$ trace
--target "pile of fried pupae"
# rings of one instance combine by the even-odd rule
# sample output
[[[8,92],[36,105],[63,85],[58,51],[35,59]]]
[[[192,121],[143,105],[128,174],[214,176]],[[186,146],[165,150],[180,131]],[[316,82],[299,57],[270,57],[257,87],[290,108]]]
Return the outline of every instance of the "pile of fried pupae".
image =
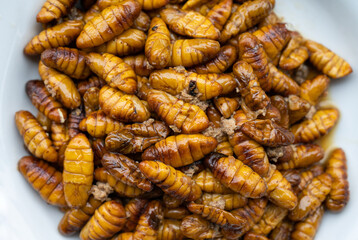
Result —
[[[15,119],[17,127],[31,156],[20,158],[17,169],[47,203],[59,207],[64,215],[57,228],[62,235],[78,234],[82,240],[112,239],[116,240],[207,239],[284,240],[313,239],[316,233],[325,210],[338,211],[343,210],[349,199],[346,158],[344,152],[340,147],[328,153],[317,142],[337,124],[340,110],[322,103],[331,80],[349,75],[353,71],[346,61],[321,44],[304,38],[300,33],[289,29],[273,11],[275,0],[121,0],[85,0],[78,3],[74,0],[46,0],[37,16],[37,22],[42,23],[44,29],[25,46],[24,53],[30,56],[40,56],[38,68],[41,80],[31,80],[26,83],[26,93],[38,112],[37,117],[25,110],[16,112]]]

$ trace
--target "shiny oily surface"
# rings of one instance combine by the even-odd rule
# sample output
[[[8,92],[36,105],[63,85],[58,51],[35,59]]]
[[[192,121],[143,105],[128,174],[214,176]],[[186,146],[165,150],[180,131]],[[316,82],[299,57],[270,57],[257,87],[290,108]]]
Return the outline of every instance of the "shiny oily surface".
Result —
[[[38,79],[37,62],[25,57],[22,52],[23,47],[40,28],[40,24],[29,20],[35,18],[44,1],[36,0],[15,0],[4,2],[0,12],[0,26],[2,30],[2,38],[0,46],[1,55],[0,60],[0,109],[1,113],[0,124],[0,150],[2,157],[0,161],[0,239],[48,239],[49,235],[54,240],[69,239],[58,234],[56,227],[62,216],[61,212],[54,208],[43,203],[37,193],[31,189],[16,169],[17,160],[26,154],[23,148],[18,146],[22,140],[16,129],[13,119],[14,112],[21,108],[36,113],[24,92],[24,86],[26,79]],[[355,46],[358,35],[358,30],[355,24],[358,20],[356,13],[358,9],[358,2],[354,0],[335,1],[331,0],[293,0],[289,1],[277,0],[275,10],[279,16],[284,16],[286,21],[293,24],[303,36],[321,43],[330,48],[343,57],[351,64],[354,70],[358,69],[358,50]],[[358,88],[357,73],[356,72],[344,79],[332,81],[330,89],[332,100],[341,112],[341,119],[335,132],[334,143],[346,151],[348,162],[348,175],[352,190],[350,202],[341,214],[325,213],[322,223],[315,239],[322,240],[340,239],[349,240],[356,239],[358,220],[355,216],[358,211],[358,192],[353,190],[358,187],[358,175],[353,173],[358,167],[358,162],[354,160],[358,153],[358,129],[355,124],[358,116],[355,110],[358,97],[356,92]],[[17,227],[21,225],[21,232]]]

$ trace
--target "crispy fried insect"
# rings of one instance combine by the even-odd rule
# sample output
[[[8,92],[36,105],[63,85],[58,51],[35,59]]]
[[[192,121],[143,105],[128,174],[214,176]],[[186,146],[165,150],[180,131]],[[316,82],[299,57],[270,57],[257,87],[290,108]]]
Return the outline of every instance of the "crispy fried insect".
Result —
[[[144,199],[137,198],[133,198],[125,205],[125,209],[127,220],[123,228],[124,233],[125,232],[129,232],[135,230],[138,220],[143,209],[144,209],[148,202],[148,200]]]
[[[204,192],[211,193],[226,194],[230,194],[234,192],[222,184],[221,184],[219,180],[216,179],[211,171],[207,170],[204,170],[199,173],[200,174],[194,175],[193,179],[196,183]]]
[[[94,160],[95,166],[101,165],[101,160],[104,154],[108,152],[106,148],[105,149],[105,144],[104,139],[99,138],[92,140],[92,149],[94,153]]]
[[[264,26],[252,34],[257,37],[263,46],[267,55],[272,61],[276,66],[279,61],[281,52],[288,43],[291,37],[290,31],[286,28],[286,24],[282,23],[271,24],[273,25]]]
[[[327,76],[323,75],[318,75],[318,76],[311,80],[307,80],[303,83],[301,85],[301,92],[300,97],[307,101],[312,105],[316,105],[317,104],[320,97],[324,94],[328,87],[330,82],[330,80]]]
[[[188,10],[195,9],[195,8],[200,6],[201,5],[209,2],[211,0],[189,0],[183,5],[182,9],[184,10]]]
[[[135,186],[147,192],[153,190],[153,184],[146,179],[144,175],[140,171],[137,162],[121,154],[108,152],[103,155],[101,162],[104,167],[112,176],[126,184],[131,186]]]
[[[185,166],[190,164],[201,159],[206,155],[213,151],[217,147],[217,142],[215,138],[206,136],[201,134],[179,134],[181,135],[171,136],[158,142],[153,146],[144,151],[142,155],[142,160],[158,160],[163,162],[168,165],[175,167],[175,168]]]
[[[297,32],[290,32],[291,38],[292,39],[288,42],[287,46],[283,52],[282,52],[279,63],[280,68],[287,70],[292,70],[297,68],[301,65],[308,59],[309,55],[308,50],[304,45],[304,40],[302,36]]]
[[[231,156],[227,157],[224,155],[217,153],[213,153],[205,158],[205,165],[211,169],[215,178],[216,178],[224,185],[234,191],[241,194],[245,197],[255,198],[259,198],[263,196],[266,192],[267,187],[263,179],[255,172],[251,168],[244,164],[240,161]]]
[[[85,53],[74,48],[59,47],[57,48],[47,49],[41,53],[41,62],[48,67],[53,68],[67,75],[72,78],[79,79],[83,79],[88,78],[91,72],[85,61]]]
[[[42,113],[50,119],[58,123],[64,123],[67,118],[67,113],[60,103],[55,100],[47,90],[43,82],[39,80],[31,80],[26,83],[26,92],[30,99],[33,105]]]
[[[269,70],[271,75],[272,87],[271,91],[272,91],[283,96],[295,95],[299,95],[301,90],[299,85],[291,78],[281,71],[276,68],[276,66],[271,63],[269,63]]]
[[[93,88],[88,89],[83,96],[83,100],[86,116],[88,116],[93,112],[95,112],[99,110],[99,93],[100,89],[96,87],[91,87]]]
[[[277,124],[287,129],[289,128],[289,113],[288,104],[286,100],[282,96],[278,95],[275,95],[270,97],[271,103],[272,106],[276,108],[279,112],[281,117]]]
[[[157,136],[162,138],[166,138],[169,134],[170,133],[170,129],[165,123],[161,121],[157,121],[153,119],[149,119],[145,122],[141,123],[135,123],[123,126],[123,129],[127,130],[131,132],[136,135],[144,137],[152,137]]]
[[[286,216],[288,212],[288,210],[275,205],[276,204],[269,204],[265,209],[265,211],[262,217],[259,222],[258,222],[252,227],[251,231],[257,234],[266,235],[272,231]]]
[[[172,69],[166,69],[164,70],[159,70],[154,72],[150,74],[149,82],[152,88],[164,91],[169,93],[173,95],[177,95],[183,92],[185,92],[192,96],[197,96],[201,100],[207,100],[217,96],[221,94],[223,89],[221,85],[216,81],[222,78],[226,78],[230,75],[225,74],[221,75],[217,74],[201,74],[184,72],[180,72],[176,70]]]
[[[209,121],[204,111],[197,106],[192,104],[186,103],[173,96],[162,91],[156,90],[151,90],[148,94],[147,100],[150,107],[153,111],[157,113],[159,117],[163,120],[169,125],[174,125],[184,133],[195,133],[200,132],[206,129],[209,125]]]
[[[88,22],[87,22],[78,38],[77,37],[76,44],[78,48],[88,48],[98,46],[112,39],[120,34],[131,26],[136,18],[139,16],[141,9],[140,4],[133,0],[124,0],[120,4],[114,5],[104,9],[103,11]]]
[[[172,31],[178,34],[195,38],[204,38],[211,39],[215,40],[219,38],[220,32],[210,21],[210,20],[197,12],[191,11],[185,11],[171,8],[167,8],[160,11],[161,17],[168,26]]]
[[[317,230],[319,226],[324,213],[324,209],[323,206],[321,206],[305,219],[295,224],[294,229],[291,235],[290,239],[295,240],[303,240],[301,239],[308,240],[313,240],[316,234]]]
[[[255,225],[255,223],[259,221],[264,213],[267,203],[267,199],[265,198],[261,198],[257,199],[250,199],[248,200],[248,204],[241,208],[231,211],[231,213],[238,216],[243,219],[245,219],[246,222],[242,228],[238,228],[236,229],[224,226],[221,231],[222,234],[228,239],[237,239],[242,236],[250,229]]]
[[[51,162],[57,162],[58,158],[58,154],[52,142],[49,138],[44,130],[33,115],[27,111],[18,111],[15,115],[15,122],[18,130],[20,134],[23,138],[25,144],[27,148],[34,156],[45,160]]]
[[[68,130],[66,124],[64,124],[52,122],[51,125],[51,138],[56,149],[57,150],[59,150],[60,149],[62,145],[66,144],[70,139],[68,134]]]
[[[248,200],[248,199],[239,194],[236,193],[232,194],[215,194],[205,193],[195,202],[205,205],[212,206],[223,209],[227,210],[231,210],[243,207],[247,204]]]
[[[233,156],[234,152],[233,153],[233,148],[230,143],[229,141],[225,141],[218,143],[218,144],[215,150],[215,152],[217,152],[223,154],[227,156]]]
[[[232,0],[223,0],[219,2],[207,13],[206,17],[214,26],[217,29],[221,31],[223,28],[231,13],[232,4]]]
[[[122,233],[121,233],[111,239],[112,240],[133,240],[134,233],[132,232],[124,232]]]
[[[178,170],[176,170],[172,167],[160,162],[150,161],[142,161],[139,165],[141,172],[151,181],[160,187],[167,194],[180,199],[188,201],[193,201],[199,198],[202,193],[200,187],[189,177],[184,174]]]
[[[297,198],[292,189],[292,185],[288,182],[286,178],[284,178],[280,171],[276,170],[274,165],[270,165],[269,171],[267,175],[264,179],[267,184],[267,195],[269,200],[273,203],[280,207],[285,208],[291,210],[295,208],[297,204]]]
[[[134,25],[133,23],[132,28],[140,30],[145,32],[146,31],[149,29],[151,20],[150,18],[145,12],[141,11],[139,15],[134,22]]]
[[[119,181],[109,173],[106,169],[102,168],[97,168],[94,172],[94,176],[95,180],[108,183],[120,196],[127,197],[137,197],[143,194],[145,192],[144,191],[136,187],[130,186],[126,184]]]
[[[19,171],[35,190],[39,193],[43,200],[52,205],[63,207],[67,206],[64,195],[63,185],[62,178],[62,174],[53,167],[49,165],[44,161],[38,160],[31,156],[27,156],[21,158],[18,163],[18,169]]]
[[[307,187],[308,184],[311,183],[312,179],[324,173],[324,170],[322,166],[320,165],[316,165],[309,168],[309,169],[303,172],[301,172],[301,180],[298,186],[295,188],[296,192],[300,192]]]
[[[84,134],[80,133],[70,140],[66,148],[65,155],[64,163],[63,178],[65,198],[68,206],[73,207],[83,207],[86,203],[88,199],[93,180],[94,163],[93,162],[93,152],[89,141]]]
[[[145,56],[146,55],[141,54],[140,55],[132,56],[128,56],[123,58],[123,61],[129,65],[134,71],[137,75],[142,76],[149,76],[150,74],[155,68],[150,64]]]
[[[284,178],[291,184],[292,188],[293,188],[297,187],[300,183],[301,182],[301,178],[300,171],[296,169],[290,169],[281,172]]]
[[[346,158],[345,154],[343,150],[339,148],[334,150],[331,154],[326,167],[326,172],[332,176],[332,188],[326,200],[325,205],[329,210],[335,211],[339,211],[344,208],[349,200],[349,184],[347,178],[347,169]]]
[[[48,132],[52,131],[51,130],[51,127],[52,121],[46,116],[42,113],[40,112],[39,111],[36,118],[37,120],[45,131]]]
[[[139,219],[138,224],[134,233],[133,240],[140,240],[144,239],[149,240],[153,240],[157,239],[158,235],[158,229],[160,224],[163,219],[163,207],[160,201],[156,200],[152,200],[154,201],[149,202],[146,207],[144,211],[141,215]]]
[[[262,89],[255,74],[251,65],[244,61],[238,61],[233,67],[233,72],[236,78],[234,79],[237,81],[240,92],[243,99],[245,103],[252,111],[256,111],[260,110],[263,111],[267,108],[270,103],[270,100],[266,94]]]
[[[83,111],[80,110],[82,109],[74,109],[69,115],[68,117],[67,124],[69,138],[71,139],[77,135],[79,132],[80,134],[80,126],[79,128],[80,123],[84,117],[84,115]]]
[[[332,177],[328,173],[324,173],[312,179],[311,184],[310,182],[304,190],[299,194],[298,199],[298,203],[295,209],[292,210],[289,214],[289,218],[294,221],[300,221],[310,214],[314,212],[321,204],[329,193],[331,189],[332,183]]]
[[[88,89],[93,87],[102,88],[106,83],[103,79],[99,78],[96,76],[92,76],[86,81],[82,81],[78,83],[78,92],[79,92],[82,97]]]
[[[24,49],[24,53],[30,56],[37,55],[41,54],[44,50],[69,45],[80,33],[83,27],[83,22],[79,20],[69,20],[50,28],[44,30],[34,37],[29,42]]]
[[[220,41],[222,44],[228,40],[232,37],[242,32],[244,32],[248,29],[259,23],[263,19],[270,13],[274,6],[274,1],[266,0],[257,0],[253,1],[249,1],[244,3],[237,8],[231,15],[224,27],[221,34]]]
[[[166,208],[164,208],[164,217],[167,218],[172,219],[176,219],[180,220],[184,218],[185,216],[189,215],[189,211],[184,207],[180,207],[172,209]]]
[[[96,209],[100,206],[102,202],[96,199],[92,196],[88,199],[86,205],[81,208],[77,209],[73,208],[66,211],[65,215],[62,218],[58,226],[58,229],[60,233],[67,236],[75,234],[77,232],[79,232],[86,223],[91,217],[94,213]]]
[[[291,124],[295,123],[305,117],[306,115],[309,111],[311,107],[311,104],[298,96],[294,95],[290,95],[287,100],[288,104],[289,112],[289,123]]]
[[[165,68],[169,63],[171,55],[171,47],[170,34],[168,29],[165,23],[161,18],[156,17],[152,19],[148,33],[148,37],[145,46],[145,55],[147,58],[149,63],[153,66],[158,69]]]
[[[136,76],[134,72],[131,67],[127,64],[120,58],[108,53],[105,53],[101,55],[97,53],[90,53],[86,55],[86,60],[91,70],[101,78],[103,78],[110,86],[114,88],[116,87],[120,90],[126,93],[131,94],[135,93],[137,89]]]
[[[79,125],[79,129],[82,131],[86,131],[92,136],[97,138],[105,136],[111,132],[119,130],[123,128],[124,127],[123,123],[122,123],[111,118],[107,116],[106,115],[102,110],[98,110],[97,112],[94,112],[89,115],[81,121]]]
[[[127,130],[121,129],[123,130],[114,131],[109,133],[105,140],[106,149],[110,151],[114,151],[119,152],[125,154],[130,154],[135,153],[142,152],[149,147],[162,139],[162,138],[158,136],[148,137],[137,136],[128,130]]]
[[[317,69],[321,71],[325,74],[332,78],[340,78],[349,75],[352,71],[352,69],[348,62],[347,62],[342,58],[321,44],[315,42],[307,39],[305,45],[308,49],[310,53],[310,61]]]
[[[209,61],[199,65],[193,67],[187,70],[189,71],[196,72],[201,74],[208,73],[222,73],[226,71],[236,60],[237,58],[237,54],[236,49],[234,46],[228,45],[224,45],[226,46],[221,47],[216,57],[215,57]],[[225,1],[231,1],[229,0],[222,0]]]
[[[70,9],[75,5],[76,1],[77,0],[47,0],[42,7],[38,14],[36,18],[37,22],[44,23],[48,23],[52,21],[60,18],[63,16],[67,15]]]
[[[287,220],[283,220],[280,224],[277,225],[275,229],[271,232],[270,237],[270,239],[275,240],[289,240],[290,238],[291,233],[293,229],[294,225],[293,223]]]
[[[143,104],[135,95],[131,95],[125,94],[120,91],[115,89],[108,86],[105,86],[100,89],[99,100],[101,109],[106,113],[106,115],[120,121],[125,122],[142,122],[147,120],[151,116],[148,110]]]
[[[217,231],[218,230],[213,228],[209,222],[200,216],[198,215],[189,215],[191,216],[186,216],[182,221],[180,227],[180,229],[184,236],[194,239],[210,239],[219,237],[222,235]]]
[[[272,25],[278,23],[282,21],[282,19],[276,15],[274,11],[273,10],[270,14],[261,21],[260,22],[258,25],[259,28],[261,28],[265,26]],[[239,2],[241,1],[239,0],[235,0]],[[245,0],[243,0],[244,3]]]
[[[291,127],[290,131],[294,134],[296,143],[307,143],[316,140],[325,135],[334,127],[338,120],[339,116],[339,111],[333,108],[331,109],[327,109],[319,110],[313,115],[312,119],[306,120]]]
[[[109,238],[122,229],[126,221],[126,215],[125,210],[121,203],[117,201],[112,200],[104,203],[96,210],[94,214],[81,231],[80,236],[81,240],[97,240]]]
[[[183,235],[180,229],[181,221],[172,219],[163,219],[163,220],[159,226],[158,231],[157,239],[160,240],[182,240],[184,236]]]
[[[279,126],[272,121],[268,119],[265,120],[257,119],[255,120],[250,120],[244,123],[241,128],[242,132],[259,143],[265,146],[274,147],[292,144],[294,141],[294,137],[292,133],[286,129]]]
[[[140,0],[138,1],[141,5],[143,10],[149,11],[152,10],[158,9],[163,7],[169,3],[169,0]]]
[[[174,209],[179,207],[183,202],[184,201],[175,197],[173,197],[167,194],[164,194],[162,199],[165,207],[170,209]]]
[[[180,39],[175,41],[171,45],[171,60],[168,66],[174,67],[176,66],[191,67],[195,65],[201,64],[210,60],[216,56],[220,50],[220,46],[219,42],[209,39]]]
[[[224,118],[230,118],[233,113],[240,107],[240,102],[239,98],[220,97],[216,98],[215,98],[213,102],[215,106],[219,111]]]
[[[268,240],[270,239],[266,237],[266,236],[258,234],[251,232],[247,232],[249,233],[246,233],[243,239],[244,240]]]
[[[302,144],[300,145],[289,145],[292,149],[292,151],[288,150],[290,155],[291,152],[291,158],[290,156],[289,161],[281,163],[277,165],[276,165],[278,170],[284,170],[296,168],[303,168],[315,163],[321,160],[324,156],[324,151],[322,147],[316,144]]]
[[[240,228],[246,224],[246,219],[245,219],[240,216],[221,209],[216,207],[210,206],[209,205],[197,204],[193,202],[190,202],[187,206],[187,207],[192,213],[201,215],[201,216],[210,221],[220,226],[224,226],[230,228]]]

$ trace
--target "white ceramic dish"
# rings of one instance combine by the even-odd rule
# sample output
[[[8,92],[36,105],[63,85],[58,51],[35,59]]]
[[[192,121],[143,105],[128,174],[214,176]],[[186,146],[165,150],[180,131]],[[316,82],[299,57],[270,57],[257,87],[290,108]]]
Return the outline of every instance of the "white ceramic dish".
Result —
[[[51,240],[68,239],[57,233],[57,225],[63,214],[56,208],[46,205],[45,203],[16,170],[17,160],[26,153],[23,147],[23,142],[16,129],[14,122],[14,114],[17,110],[26,109],[36,113],[36,109],[31,105],[24,91],[25,82],[31,79],[38,78],[37,63],[24,56],[22,50],[29,39],[40,31],[40,25],[36,23],[35,16],[45,0],[14,0],[1,2],[0,12],[0,141],[0,239],[13,240],[27,239],[32,240],[53,239]],[[341,119],[338,127],[335,132],[334,144],[341,147],[347,152],[351,195],[350,203],[340,214],[326,213],[321,226],[316,237],[317,240],[353,240],[358,239],[358,194],[356,190],[358,185],[358,175],[355,171],[358,167],[357,155],[358,157],[358,127],[357,123],[358,85],[357,75],[358,67],[358,50],[357,46],[358,32],[358,14],[358,0],[293,0],[289,1],[277,0],[275,12],[282,16],[306,37],[322,43],[343,57],[352,65],[354,73],[345,79],[333,80],[330,88],[331,98],[341,111]]]

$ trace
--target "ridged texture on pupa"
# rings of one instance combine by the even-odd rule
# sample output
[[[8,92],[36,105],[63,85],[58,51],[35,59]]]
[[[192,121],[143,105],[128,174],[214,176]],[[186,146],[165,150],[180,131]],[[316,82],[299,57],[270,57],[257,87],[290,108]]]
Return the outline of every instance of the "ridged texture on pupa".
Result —
[[[163,219],[163,220],[158,229],[158,234],[157,239],[160,240],[182,240],[184,236],[183,235],[180,229],[181,221],[172,219]]]
[[[127,220],[123,229],[124,232],[130,232],[134,230],[135,230],[137,224],[142,211],[143,211],[148,202],[148,200],[139,198],[132,198],[125,206],[125,208]]]
[[[214,177],[213,173],[209,170],[204,170],[199,173],[193,176],[193,179],[196,183],[202,190],[204,192],[211,193],[224,194],[228,194],[233,193],[233,191],[222,184],[221,184],[219,180]]]
[[[232,2],[234,1],[230,0],[223,0],[219,2],[207,13],[206,17],[217,29],[221,31],[226,22],[230,16],[231,12]]]
[[[328,88],[330,83],[330,79],[325,75],[319,75],[314,78],[314,79],[310,80],[306,80],[305,82],[301,84],[301,88],[300,97],[308,102],[313,105],[316,105],[321,97],[322,97]]]
[[[124,57],[123,60],[126,63],[132,68],[137,75],[142,76],[149,76],[152,71],[154,71],[155,67],[150,64],[144,54],[138,54],[140,55],[130,56]]]
[[[291,238],[289,239],[296,240],[303,240],[301,239],[309,240],[313,240],[316,234],[322,218],[324,213],[324,209],[322,205],[314,212],[302,221],[299,222],[295,224],[293,232],[291,234]]]
[[[280,68],[287,70],[292,70],[297,68],[300,66],[308,59],[309,55],[308,49],[304,46],[304,41],[305,41],[301,35],[297,32],[291,32],[291,39],[282,53],[280,59],[279,64]]]
[[[198,215],[194,214],[195,215],[190,215],[185,217],[182,221],[180,227],[180,229],[184,236],[189,238],[196,239],[208,239],[215,238],[221,236],[217,229],[212,228],[210,222]]]
[[[46,0],[46,1],[37,15],[36,20],[41,23],[48,23],[54,20],[56,20],[68,14],[69,10],[74,6],[77,0]]]

